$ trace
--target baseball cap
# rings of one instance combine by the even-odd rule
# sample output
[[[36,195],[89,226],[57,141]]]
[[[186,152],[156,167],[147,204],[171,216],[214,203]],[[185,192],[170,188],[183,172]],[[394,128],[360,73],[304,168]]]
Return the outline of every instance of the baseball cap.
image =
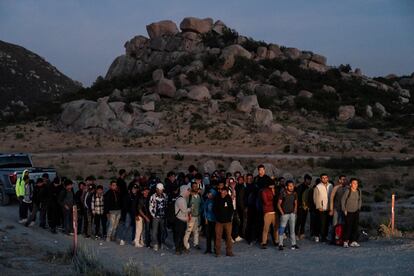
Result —
[[[158,183],[156,186],[156,189],[163,190],[164,190],[164,185],[162,183]]]

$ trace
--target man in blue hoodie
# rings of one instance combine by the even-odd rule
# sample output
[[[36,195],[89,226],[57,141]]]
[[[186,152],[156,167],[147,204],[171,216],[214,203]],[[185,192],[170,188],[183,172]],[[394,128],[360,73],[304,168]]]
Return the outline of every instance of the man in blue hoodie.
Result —
[[[216,220],[213,209],[214,205],[214,199],[217,194],[217,193],[214,189],[210,189],[208,193],[207,194],[207,199],[204,203],[204,212],[206,229],[206,249],[205,254],[211,254],[212,252],[211,248],[212,249],[211,245],[215,238],[215,224]]]

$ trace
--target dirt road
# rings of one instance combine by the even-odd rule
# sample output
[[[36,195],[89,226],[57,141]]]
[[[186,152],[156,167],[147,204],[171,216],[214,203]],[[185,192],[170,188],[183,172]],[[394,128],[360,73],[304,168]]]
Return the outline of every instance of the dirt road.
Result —
[[[275,248],[261,249],[256,246],[248,246],[245,242],[236,243],[234,247],[235,258],[223,257],[218,258],[208,255],[204,255],[202,251],[192,250],[189,255],[175,256],[172,250],[161,250],[157,252],[146,248],[136,249],[130,245],[120,246],[114,242],[108,243],[81,238],[79,244],[93,250],[98,258],[107,268],[121,270],[124,264],[131,260],[149,270],[153,268],[162,271],[167,275],[266,275],[280,273],[284,275],[333,275],[411,275],[414,270],[414,240],[410,239],[387,240],[383,239],[370,241],[362,244],[361,248],[355,249],[351,248],[347,249],[323,244],[316,244],[307,240],[299,242],[300,250],[296,251],[286,250],[279,252]],[[45,251],[53,250],[58,251],[66,250],[71,243],[71,238],[62,234],[54,235],[47,231],[37,227],[27,228],[16,223],[17,211],[17,205],[12,206],[0,207],[0,229],[14,227],[7,234],[9,240],[23,237],[27,238],[16,247],[41,248]],[[171,243],[172,236],[169,232],[169,242]],[[5,254],[4,250],[1,246],[0,253]],[[204,238],[201,244],[204,248]],[[2,270],[1,261],[0,270]]]

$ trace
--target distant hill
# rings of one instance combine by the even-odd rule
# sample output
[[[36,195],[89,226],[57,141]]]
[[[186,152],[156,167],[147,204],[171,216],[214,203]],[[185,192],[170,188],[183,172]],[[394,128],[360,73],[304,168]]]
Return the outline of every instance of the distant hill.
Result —
[[[10,119],[17,118],[31,114],[36,114],[36,109],[41,107],[46,108],[51,108],[43,105],[52,103],[56,99],[66,94],[75,92],[81,88],[81,84],[74,81],[60,72],[43,58],[36,54],[20,46],[2,41],[0,41],[0,119]]]

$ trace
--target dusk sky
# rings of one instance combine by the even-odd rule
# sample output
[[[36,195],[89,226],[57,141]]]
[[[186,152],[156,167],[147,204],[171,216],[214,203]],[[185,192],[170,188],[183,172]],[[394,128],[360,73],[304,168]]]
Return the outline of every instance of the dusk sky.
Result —
[[[259,1],[227,0],[192,1],[188,0],[176,1],[101,0],[97,1],[15,0],[0,0],[0,40],[20,45],[40,55],[68,76],[88,86],[100,75],[104,75],[115,57],[124,53],[124,43],[135,35],[142,34],[147,36],[145,25],[159,20],[170,19],[179,24],[184,17],[190,16],[220,19],[243,35],[249,36],[255,39],[315,52],[327,56],[329,65],[351,64],[352,68],[361,68],[363,73],[371,76],[386,75],[390,73],[403,74],[411,74],[414,70],[414,0],[349,0],[343,1],[321,0]]]

